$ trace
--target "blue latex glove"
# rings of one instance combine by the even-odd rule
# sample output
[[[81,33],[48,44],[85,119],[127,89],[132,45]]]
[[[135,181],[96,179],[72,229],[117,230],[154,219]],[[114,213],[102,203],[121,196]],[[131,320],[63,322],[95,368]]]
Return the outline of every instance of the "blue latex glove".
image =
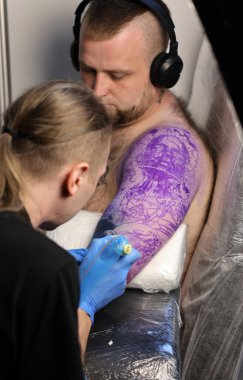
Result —
[[[80,285],[81,287],[79,307],[85,311],[90,317],[93,323],[94,319],[94,314],[100,309],[124,293],[126,285],[126,281],[128,273],[133,263],[141,257],[140,253],[134,249],[128,254],[122,255],[123,249],[123,245],[128,243],[127,239],[119,234],[115,236],[106,236],[102,238],[93,239],[83,260],[79,270],[80,274]]]
[[[88,249],[80,248],[78,249],[69,249],[68,251],[76,260],[78,264],[81,264],[84,258],[88,251]]]

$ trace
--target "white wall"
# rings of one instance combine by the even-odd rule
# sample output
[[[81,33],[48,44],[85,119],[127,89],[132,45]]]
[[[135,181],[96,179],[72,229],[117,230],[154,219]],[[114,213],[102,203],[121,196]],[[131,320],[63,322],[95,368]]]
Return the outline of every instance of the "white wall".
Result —
[[[74,19],[74,12],[80,1],[76,0],[61,1],[59,0],[7,0],[7,6],[9,41],[11,82],[12,98],[14,98],[26,88],[44,80],[59,78],[79,79],[79,76],[72,67],[70,60],[69,52],[70,44],[73,39],[72,30]]]
[[[180,78],[173,90],[176,94],[181,96],[186,101],[188,101],[190,97],[192,89],[192,82],[198,56],[204,36],[204,29],[199,18],[196,10],[191,0],[163,0],[168,6],[171,12],[171,15],[175,25],[175,30],[178,43],[178,52],[183,61],[184,65]]]

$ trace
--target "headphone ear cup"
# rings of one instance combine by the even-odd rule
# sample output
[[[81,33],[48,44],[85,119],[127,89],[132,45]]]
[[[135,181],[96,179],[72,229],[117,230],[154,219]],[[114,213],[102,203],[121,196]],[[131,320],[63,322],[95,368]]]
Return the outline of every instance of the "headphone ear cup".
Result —
[[[177,82],[180,76],[183,67],[183,63],[181,59],[178,55],[172,55],[165,52],[160,52],[154,59],[151,66],[150,73],[150,79],[153,85],[157,87],[161,87],[170,88],[174,86]]]
[[[78,58],[79,52],[79,45],[77,41],[73,41],[70,47],[70,51],[71,61],[74,68],[78,71],[79,71],[79,62]]]

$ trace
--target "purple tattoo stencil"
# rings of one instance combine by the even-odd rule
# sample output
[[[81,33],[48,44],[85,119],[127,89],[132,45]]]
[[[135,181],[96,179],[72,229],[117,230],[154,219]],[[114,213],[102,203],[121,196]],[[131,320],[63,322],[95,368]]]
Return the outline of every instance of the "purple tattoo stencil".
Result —
[[[142,256],[133,266],[128,275],[128,282],[147,264],[150,259],[172,235],[183,220],[195,193],[198,161],[198,150],[191,134],[188,130],[173,126],[169,127],[157,127],[143,135],[132,145],[123,163],[121,171],[122,175],[119,186],[119,191],[102,216],[98,224],[95,235],[98,236],[100,232],[115,228],[117,233],[125,235]]]

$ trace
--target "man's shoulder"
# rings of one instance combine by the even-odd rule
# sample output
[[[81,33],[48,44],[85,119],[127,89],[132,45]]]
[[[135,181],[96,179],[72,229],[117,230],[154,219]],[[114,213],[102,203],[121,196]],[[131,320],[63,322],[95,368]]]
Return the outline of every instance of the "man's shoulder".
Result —
[[[153,151],[156,146],[167,146],[168,148],[172,148],[176,146],[184,146],[197,147],[197,138],[195,138],[195,133],[191,130],[181,125],[166,123],[168,124],[159,124],[146,131],[137,138],[133,143],[130,148],[130,152],[140,149],[146,149]]]
[[[165,123],[163,124],[159,124],[146,131],[145,133],[140,136],[141,138],[147,135],[155,136],[175,136],[179,138],[183,138],[183,136],[191,136],[193,139],[193,132],[189,129],[183,126],[183,124],[169,123]]]

